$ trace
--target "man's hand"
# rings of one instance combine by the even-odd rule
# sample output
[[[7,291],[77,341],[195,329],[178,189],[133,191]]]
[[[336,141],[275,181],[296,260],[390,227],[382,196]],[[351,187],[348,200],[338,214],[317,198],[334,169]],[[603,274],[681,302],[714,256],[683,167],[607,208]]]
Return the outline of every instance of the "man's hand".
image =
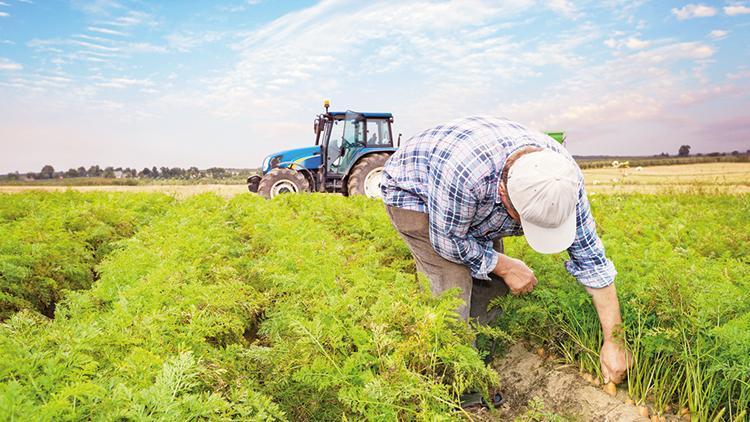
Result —
[[[625,376],[629,367],[632,366],[632,357],[631,353],[619,345],[620,341],[616,340],[612,341],[605,340],[600,351],[600,358],[601,370],[605,384],[611,381],[616,384],[620,383]]]
[[[497,263],[493,272],[504,279],[510,289],[512,294],[516,295],[531,292],[538,282],[533,272],[523,261],[509,257],[503,254],[499,254]]]
[[[615,285],[613,284],[603,288],[586,288],[591,295],[600,320],[604,341],[600,353],[600,364],[605,383],[610,381],[616,383],[622,382],[627,370],[633,363],[632,355],[626,350],[622,337],[618,332],[621,328],[621,315]]]

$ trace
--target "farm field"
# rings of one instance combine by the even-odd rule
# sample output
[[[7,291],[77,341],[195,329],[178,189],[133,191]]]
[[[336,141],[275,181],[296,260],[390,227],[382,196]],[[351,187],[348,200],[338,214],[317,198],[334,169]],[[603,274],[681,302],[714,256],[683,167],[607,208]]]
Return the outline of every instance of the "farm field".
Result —
[[[724,162],[688,164],[642,167],[639,171],[636,167],[626,168],[595,168],[583,170],[588,192],[595,193],[651,193],[685,191],[699,189],[707,192],[750,193],[750,163]],[[0,185],[0,193],[13,193],[31,190],[48,191],[56,191],[75,190],[83,192],[99,191],[118,192],[159,192],[182,198],[206,192],[213,192],[228,198],[247,191],[245,184],[173,184],[104,185],[79,186],[74,184],[68,185],[48,185],[30,184]]]
[[[391,227],[379,201],[330,195],[288,195],[269,202],[248,193],[228,199],[209,192],[179,200],[161,193],[79,192],[29,192],[0,195],[0,392],[0,420],[162,419],[166,420],[209,419],[318,420],[463,419],[476,416],[459,410],[459,394],[470,389],[511,388],[504,364],[484,365],[484,353],[471,348],[474,332],[455,318],[456,296],[431,297],[423,279],[415,274],[409,251]],[[627,340],[636,362],[619,395],[659,416],[688,412],[696,420],[747,420],[750,391],[750,195],[677,193],[653,195],[598,194],[590,199],[607,252],[616,265]],[[587,294],[563,269],[564,254],[545,256],[531,252],[521,237],[507,240],[508,253],[527,261],[541,281],[531,296],[502,298],[494,303],[505,311],[496,325],[482,333],[513,353],[515,343],[538,348],[551,364],[572,366],[594,382],[598,377],[599,327]],[[570,403],[547,402],[550,411],[586,418]],[[518,396],[529,403],[532,415],[541,404],[532,397]],[[509,415],[488,413],[485,418],[503,420]]]

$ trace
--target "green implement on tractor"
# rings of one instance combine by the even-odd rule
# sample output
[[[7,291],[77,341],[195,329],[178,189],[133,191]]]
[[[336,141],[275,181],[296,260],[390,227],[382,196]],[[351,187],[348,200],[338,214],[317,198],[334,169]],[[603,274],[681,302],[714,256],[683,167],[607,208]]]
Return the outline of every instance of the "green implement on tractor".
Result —
[[[564,132],[545,132],[545,134],[546,134],[554,139],[559,143],[564,145],[564,142],[566,138]]]

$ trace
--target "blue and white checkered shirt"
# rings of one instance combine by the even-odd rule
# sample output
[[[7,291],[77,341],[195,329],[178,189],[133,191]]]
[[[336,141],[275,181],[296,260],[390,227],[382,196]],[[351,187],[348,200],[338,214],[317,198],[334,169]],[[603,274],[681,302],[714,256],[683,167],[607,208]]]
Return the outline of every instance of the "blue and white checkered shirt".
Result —
[[[492,240],[498,237],[523,235],[522,227],[510,217],[501,200],[498,191],[502,170],[507,158],[519,148],[534,146],[555,150],[573,161],[569,153],[558,143],[548,136],[506,119],[476,116],[456,120],[424,131],[409,139],[386,163],[381,184],[384,201],[387,205],[427,213],[429,217],[429,232],[431,243],[438,254],[451,261],[466,265],[475,278],[486,279],[497,263],[498,254],[492,247]],[[614,265],[605,255],[604,247],[596,232],[595,224],[584,188],[583,176],[579,169],[579,200],[577,206],[577,232],[575,240],[568,250],[570,260],[565,263],[567,271],[585,286],[596,288],[605,287],[613,283],[616,273]]]

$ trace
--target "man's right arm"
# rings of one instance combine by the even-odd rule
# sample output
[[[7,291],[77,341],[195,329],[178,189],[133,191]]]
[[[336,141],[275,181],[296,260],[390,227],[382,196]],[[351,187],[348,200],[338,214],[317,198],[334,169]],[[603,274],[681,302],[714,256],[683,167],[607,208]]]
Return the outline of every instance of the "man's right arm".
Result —
[[[531,292],[538,282],[532,270],[521,260],[509,257],[503,254],[499,254],[498,260],[493,272],[502,278],[508,286],[512,294],[522,294]]]

